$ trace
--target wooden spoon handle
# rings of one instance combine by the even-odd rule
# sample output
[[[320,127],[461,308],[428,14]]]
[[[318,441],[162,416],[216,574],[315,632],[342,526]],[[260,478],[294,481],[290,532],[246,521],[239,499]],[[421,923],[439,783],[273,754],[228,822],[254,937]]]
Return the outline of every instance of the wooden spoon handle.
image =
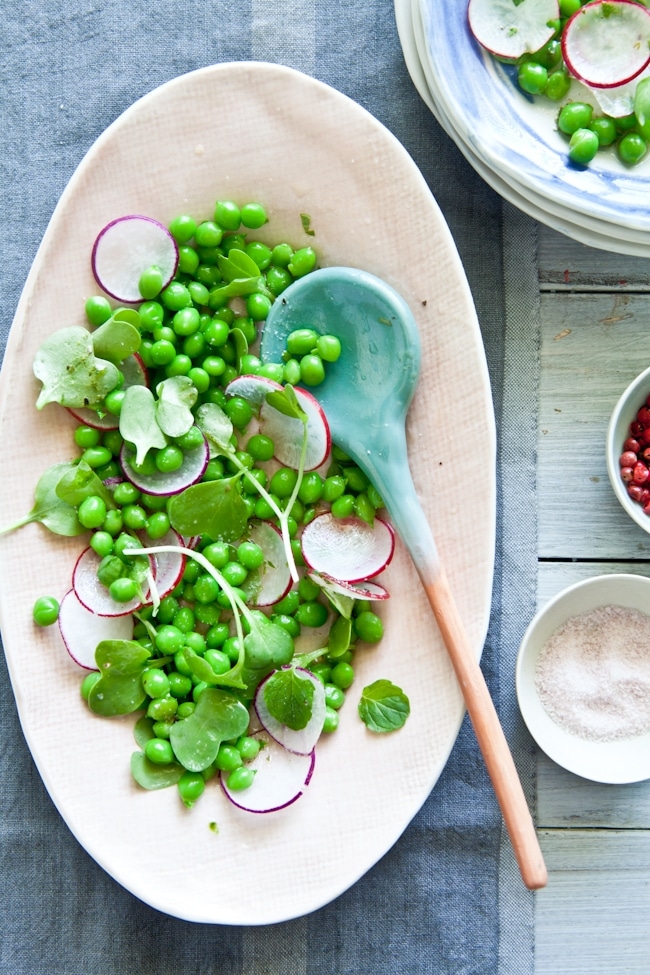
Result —
[[[534,825],[512,756],[482,672],[471,647],[445,574],[442,568],[433,581],[422,581],[456,673],[472,724],[487,767],[525,885],[532,890],[544,887],[547,882],[547,872]]]

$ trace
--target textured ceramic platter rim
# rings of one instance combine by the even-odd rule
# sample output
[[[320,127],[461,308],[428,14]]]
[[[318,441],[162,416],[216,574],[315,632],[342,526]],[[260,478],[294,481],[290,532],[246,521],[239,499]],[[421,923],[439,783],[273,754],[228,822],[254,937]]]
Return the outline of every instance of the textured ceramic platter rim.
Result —
[[[258,238],[316,246],[322,264],[363,267],[390,282],[412,307],[422,335],[423,376],[409,415],[408,438],[412,472],[478,658],[489,622],[496,525],[495,427],[484,349],[469,288],[449,230],[421,174],[405,150],[381,124],[343,94],[288,68],[251,62],[216,65],[175,79],[136,102],[100,137],[80,165],[57,206],[25,286],[10,335],[0,381],[0,436],[8,463],[0,487],[0,505],[5,523],[26,513],[38,475],[50,464],[74,455],[71,438],[74,422],[56,406],[34,410],[37,385],[30,372],[33,354],[44,337],[59,326],[83,322],[83,302],[97,292],[88,261],[94,237],[110,219],[137,211],[167,221],[181,211],[209,217],[216,198],[265,201],[271,222]],[[81,540],[55,538],[39,526],[33,524],[1,540],[0,616],[5,649],[24,734],[50,795],[78,841],[110,875],[139,898],[166,913],[198,922],[264,925],[315,911],[352,885],[394,844],[437,782],[458,733],[464,709],[454,675],[413,568],[400,544],[385,580],[392,594],[384,614],[386,635],[380,646],[362,652],[337,733],[319,745],[315,773],[306,796],[281,813],[261,817],[240,812],[225,800],[215,782],[192,811],[184,809],[173,789],[150,793],[130,782],[133,719],[95,719],[79,699],[80,671],[67,656],[55,629],[37,630],[31,623],[31,605],[41,593],[64,594]],[[401,732],[380,737],[367,732],[355,713],[361,688],[380,676],[396,680],[411,698],[412,715]],[[468,510],[456,485],[458,430],[471,428],[481,487]],[[161,856],[160,835],[188,857]],[[305,237],[299,214],[309,213],[315,237]]]
[[[568,733],[548,715],[541,702],[535,684],[535,668],[541,650],[553,633],[568,619],[607,604],[614,604],[647,612],[650,596],[650,579],[641,576],[625,574],[612,574],[587,579],[568,587],[547,603],[531,622],[523,638],[516,666],[516,688],[521,711],[529,731],[540,747],[553,761],[573,773],[594,781],[609,784],[624,784],[650,779],[650,733],[623,740],[607,742],[591,741]]]
[[[520,191],[530,190],[540,198],[566,208],[578,223],[581,214],[604,221],[603,233],[616,237],[617,223],[639,232],[650,231],[650,207],[647,202],[650,189],[650,167],[643,164],[632,169],[625,168],[611,152],[600,153],[587,169],[568,164],[565,143],[554,125],[555,108],[546,109],[526,98],[508,77],[507,68],[481,49],[472,37],[467,24],[467,0],[452,0],[445,17],[440,17],[434,0],[420,0],[423,24],[427,41],[429,63],[438,83],[438,97],[460,136],[477,156],[504,179],[514,180]]]

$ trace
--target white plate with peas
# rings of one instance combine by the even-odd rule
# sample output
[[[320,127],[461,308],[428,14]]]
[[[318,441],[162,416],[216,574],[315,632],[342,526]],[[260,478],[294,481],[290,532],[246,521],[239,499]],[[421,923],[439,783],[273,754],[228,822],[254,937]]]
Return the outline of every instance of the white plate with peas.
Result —
[[[588,165],[575,164],[568,158],[569,138],[558,131],[557,118],[562,105],[571,101],[594,101],[584,87],[575,82],[561,102],[525,94],[517,85],[514,68],[493,57],[474,40],[467,23],[467,0],[455,0],[453,14],[441,20],[427,0],[418,3],[421,20],[413,29],[424,32],[424,65],[431,97],[450,123],[450,133],[471,160],[493,175],[503,188],[502,194],[530,213],[532,207],[541,212],[541,219],[560,230],[559,221],[565,219],[567,233],[592,246],[645,256],[647,249],[645,237],[650,226],[650,208],[647,203],[650,175],[648,159],[628,166],[619,159],[614,148],[602,149]]]
[[[269,222],[247,221],[239,246],[226,254],[231,281],[251,266],[234,251],[257,256],[282,244],[282,253],[314,252],[318,265],[358,267],[383,278],[403,296],[416,318],[422,342],[422,373],[408,421],[409,455],[416,487],[431,522],[476,655],[480,656],[489,620],[495,538],[495,431],[488,372],[471,294],[448,228],[421,175],[400,143],[364,110],[330,87],[278,65],[247,62],[217,65],[177,78],[138,101],[103,134],[83,160],[59,202],[31,270],[13,323],[0,378],[0,435],[8,457],[0,502],[5,526],[27,515],[41,474],[59,464],[74,474],[84,453],[94,478],[112,471],[113,458],[94,468],[98,446],[120,456],[115,430],[95,443],[86,423],[54,401],[36,410],[39,385],[31,369],[36,353],[57,329],[100,330],[104,307],[123,335],[143,325],[142,356],[169,378],[186,375],[211,405],[224,404],[224,383],[234,367],[202,349],[185,311],[177,329],[151,320],[152,308],[127,311],[100,290],[91,270],[90,254],[100,231],[122,216],[142,215],[166,228],[213,221],[216,201],[261,204]],[[96,500],[83,515],[88,531],[71,537],[47,531],[49,500],[25,526],[1,536],[0,619],[4,646],[23,731],[45,785],[68,827],[98,864],[137,898],[172,916],[210,924],[267,924],[301,916],[327,903],[356,882],[395,843],[434,787],[456,739],[464,709],[452,668],[405,550],[397,538],[390,565],[367,585],[371,608],[380,624],[361,624],[343,659],[330,631],[333,602],[348,606],[339,591],[305,592],[283,604],[288,630],[302,620],[296,647],[329,650],[311,662],[327,685],[337,716],[316,744],[301,797],[275,812],[251,814],[230,800],[221,786],[225,762],[253,761],[253,726],[242,728],[240,700],[233,705],[227,753],[206,767],[200,796],[143,783],[131,773],[131,756],[140,750],[165,770],[165,726],[191,719],[192,707],[225,693],[198,678],[225,647],[222,623],[236,642],[230,611],[189,575],[171,590],[160,621],[150,601],[135,618],[129,668],[155,648],[157,657],[140,671],[146,707],[104,718],[80,693],[95,668],[110,688],[106,665],[124,665],[122,636],[109,639],[108,653],[81,667],[67,652],[59,630],[51,623],[53,606],[70,588],[73,569],[85,545],[101,560],[128,556],[116,520],[138,526],[137,491],[118,490],[120,512],[98,516]],[[253,310],[241,289],[235,299],[239,324],[224,332],[223,294],[209,307],[191,267],[189,251],[183,251],[183,275],[194,304],[200,306],[205,339],[254,368],[254,335],[241,347]],[[464,517],[455,482],[458,430],[471,424],[484,484],[470,519]],[[374,707],[364,690],[379,682],[402,689],[396,708],[408,697],[409,717],[382,731],[360,718]],[[181,691],[182,660],[191,662],[192,685],[182,717],[156,710]],[[171,504],[161,507],[142,489],[149,544],[160,531]],[[253,503],[247,495],[246,559],[236,543],[225,544],[238,573],[253,566],[248,536]],[[210,549],[204,534],[185,545],[221,567],[222,545]],[[171,412],[173,425],[183,411],[182,382],[172,382]],[[114,387],[108,405],[119,414],[130,393]],[[193,854],[161,859],[159,836],[175,850]],[[202,517],[201,505],[180,505],[185,517]],[[265,463],[259,441],[249,455],[256,465]],[[404,229],[395,216],[407,209],[415,215]],[[224,477],[213,456],[208,481]],[[178,633],[184,634],[181,661],[176,658]],[[184,345],[171,353],[156,342]],[[88,700],[102,696],[86,686]]]

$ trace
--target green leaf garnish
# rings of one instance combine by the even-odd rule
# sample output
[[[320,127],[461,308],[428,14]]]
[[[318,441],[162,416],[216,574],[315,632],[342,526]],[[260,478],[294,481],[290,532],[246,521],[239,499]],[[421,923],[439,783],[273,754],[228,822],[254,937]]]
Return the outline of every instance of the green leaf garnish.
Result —
[[[387,680],[381,679],[364,688],[358,706],[358,711],[361,719],[371,731],[382,733],[399,729],[405,724],[410,712],[410,706],[408,698],[402,690]]]
[[[55,534],[71,537],[81,534],[86,530],[78,520],[76,508],[58,495],[57,488],[62,480],[70,475],[74,478],[78,466],[69,462],[62,462],[51,466],[41,476],[36,486],[34,496],[34,504],[30,512],[11,525],[0,530],[0,535],[8,533],[32,522],[39,522]]]
[[[196,413],[196,424],[204,434],[210,447],[211,456],[224,455],[228,456],[236,452],[230,440],[234,431],[233,424],[225,413],[217,404],[205,403],[200,406]]]
[[[117,313],[91,333],[92,343],[95,355],[116,364],[120,363],[139,349],[141,344],[141,334],[138,328],[127,318],[128,310]]]
[[[95,657],[101,676],[91,688],[88,698],[88,704],[92,712],[104,716],[113,716],[131,713],[141,708],[146,697],[142,683],[142,675],[148,664],[150,652],[137,642],[125,640],[106,640],[99,643],[96,650]]]
[[[275,668],[283,666],[291,661],[294,651],[294,642],[290,634],[281,626],[272,622],[262,614],[253,614],[249,621],[250,631],[244,639],[244,646],[246,653],[246,663],[250,668],[257,669],[268,667]]]
[[[78,464],[72,465],[63,474],[57,482],[55,490],[57,497],[69,505],[77,508],[85,498],[93,496],[101,497],[108,508],[115,508],[115,504],[111,493],[99,476],[85,461],[80,460]]]
[[[280,670],[270,676],[263,687],[264,700],[270,714],[284,725],[293,730],[302,730],[308,723],[311,718],[314,694],[314,686],[311,680],[300,676],[294,668],[289,668],[284,670]]]
[[[37,351],[33,366],[34,375],[42,382],[42,388],[35,405],[40,411],[47,403],[55,402],[67,407],[78,408],[98,406],[119,381],[119,372],[116,366],[107,360],[95,356],[92,334],[80,326],[71,326],[57,331],[47,338]]]
[[[247,524],[248,510],[239,488],[239,474],[229,478],[202,482],[192,485],[179,494],[172,497],[168,505],[168,513],[172,527],[182,535],[191,536],[201,534],[207,534],[214,540],[229,542],[237,540],[244,534]]]
[[[188,771],[201,772],[215,761],[221,742],[237,738],[245,732],[249,723],[249,713],[245,706],[229,692],[209,687],[202,691],[193,714],[175,722],[170,731],[170,741],[177,759]]]
[[[131,757],[131,771],[134,781],[143,788],[149,790],[156,790],[166,788],[177,784],[185,770],[178,762],[162,765],[151,762],[142,752],[134,752]]]
[[[162,433],[172,438],[181,437],[190,430],[194,423],[194,417],[191,409],[197,401],[198,393],[191,379],[186,376],[174,376],[166,379],[157,385],[156,391],[158,399],[155,409],[155,418]]]
[[[283,389],[267,393],[266,400],[270,405],[284,415],[292,418],[301,420],[305,425],[307,422],[307,415],[301,407],[294,390],[291,385],[286,385]]]
[[[136,452],[135,465],[141,465],[150,449],[160,449],[166,446],[167,440],[157,421],[157,404],[154,396],[147,386],[135,385],[126,388],[119,419],[119,431],[123,439],[134,445]]]
[[[310,236],[315,236],[315,231],[311,227],[311,219],[310,215],[305,213],[301,213],[300,216],[302,227],[305,233]]]

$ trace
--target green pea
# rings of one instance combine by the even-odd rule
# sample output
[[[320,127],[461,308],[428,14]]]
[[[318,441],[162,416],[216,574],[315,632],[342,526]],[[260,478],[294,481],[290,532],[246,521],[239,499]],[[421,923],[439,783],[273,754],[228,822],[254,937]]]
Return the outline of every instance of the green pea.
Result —
[[[243,765],[230,772],[227,778],[227,784],[229,789],[233,791],[242,791],[250,787],[253,782],[255,774],[255,770]]]
[[[249,257],[254,260],[260,270],[263,271],[270,266],[272,255],[272,249],[265,244],[259,241],[252,241],[245,246],[245,251]]]
[[[200,315],[198,310],[193,307],[185,307],[175,312],[172,321],[172,327],[175,334],[184,337],[192,335],[198,331],[200,323]]]
[[[243,541],[237,548],[237,556],[240,564],[247,570],[253,570],[261,567],[264,563],[265,558],[264,552],[260,546],[251,541]]]
[[[113,314],[113,310],[107,298],[100,296],[93,296],[86,299],[85,308],[86,318],[90,324],[97,327],[109,320]]]
[[[77,446],[83,449],[97,446],[100,441],[100,431],[95,428],[85,425],[81,425],[76,427],[74,434],[74,440]]]
[[[192,631],[185,634],[185,645],[199,655],[203,656],[206,653],[207,645],[204,635],[197,631]]]
[[[106,447],[98,445],[99,446],[90,447],[84,450],[81,459],[93,469],[101,468],[110,462],[112,458],[112,454]]]
[[[337,361],[340,357],[341,353],[341,344],[339,339],[335,336],[328,334],[319,336],[317,343],[317,351],[322,360],[332,363]]]
[[[325,684],[325,697],[326,705],[335,710],[337,710],[341,708],[345,701],[345,694],[343,689],[332,683]]]
[[[151,738],[145,743],[144,750],[145,755],[152,763],[160,765],[171,764],[174,760],[174,755],[172,747],[168,740],[156,738]]]
[[[210,665],[215,674],[220,675],[225,673],[231,669],[232,664],[230,659],[225,652],[215,647],[207,649],[203,657]]]
[[[244,205],[241,209],[241,222],[243,226],[249,229],[258,229],[264,225],[268,220],[265,208],[261,203],[252,202]]]
[[[217,757],[215,763],[217,768],[222,771],[230,772],[242,766],[243,760],[240,751],[233,745],[222,744],[218,750]]]
[[[297,471],[290,468],[280,467],[273,475],[270,482],[270,490],[271,494],[276,495],[278,498],[285,499],[290,497],[296,485],[298,476]]]
[[[100,497],[94,495],[84,499],[79,506],[77,516],[81,525],[86,528],[91,529],[97,528],[103,525],[107,512],[106,502]]]
[[[635,165],[643,159],[647,152],[647,144],[641,135],[633,132],[629,132],[621,138],[617,147],[618,155],[622,162],[628,165]]]
[[[231,558],[229,545],[224,542],[214,542],[206,546],[202,551],[203,556],[216,568],[220,569],[224,567]]]
[[[145,692],[151,699],[162,697],[168,694],[170,689],[170,681],[165,671],[160,668],[154,667],[146,669],[143,675],[142,682]]]
[[[117,509],[112,509],[107,512],[103,525],[103,530],[112,536],[116,536],[121,532],[123,525],[122,513]]]
[[[143,271],[139,278],[138,287],[140,294],[145,300],[152,300],[158,296],[164,283],[162,273],[159,267],[153,265]]]
[[[280,626],[294,638],[298,637],[301,632],[301,624],[293,616],[283,613],[274,613],[271,618],[272,622]]]
[[[248,315],[252,318],[254,322],[260,322],[265,321],[270,311],[272,304],[271,299],[264,294],[258,293],[254,293],[246,297],[246,307]]]
[[[178,281],[172,281],[161,293],[159,298],[164,307],[172,311],[177,311],[190,305],[191,303],[191,296],[186,286]]]
[[[101,678],[101,674],[95,670],[86,675],[81,685],[80,691],[82,699],[87,701],[91,690],[95,683]]]
[[[180,629],[174,625],[163,625],[157,629],[155,640],[155,644],[158,651],[164,654],[176,654],[177,651],[181,650],[185,643],[184,635]]]
[[[192,714],[195,709],[196,705],[194,701],[185,701],[179,705],[177,713],[177,718],[182,719],[188,717]]]
[[[203,573],[199,577],[194,585],[194,595],[196,600],[201,603],[209,603],[214,601],[220,591],[220,586],[214,577],[208,573]]]
[[[339,716],[338,712],[330,706],[326,706],[323,728],[323,732],[328,734],[333,732],[338,728],[339,720]]]
[[[178,447],[172,444],[169,444],[157,451],[155,458],[155,464],[157,469],[162,473],[168,473],[176,471],[182,466],[184,458],[183,451]]]
[[[221,570],[224,578],[231,586],[238,587],[242,585],[247,578],[248,572],[246,568],[240,563],[236,561],[229,561]]]
[[[229,638],[229,628],[227,623],[223,623],[217,622],[211,626],[206,635],[206,643],[209,648],[217,648],[223,645],[223,643]]]
[[[181,606],[173,618],[173,627],[185,636],[193,631],[196,622],[195,613],[189,606]],[[194,598],[194,592],[190,593],[187,586],[185,586],[182,598],[189,599],[190,595]]]
[[[126,577],[122,577],[114,580],[109,586],[109,591],[111,598],[120,603],[128,603],[136,597],[137,593],[137,585],[134,580]]]
[[[306,385],[313,386],[319,385],[324,381],[325,375],[325,371],[323,361],[319,355],[315,354],[309,354],[304,356],[300,361],[300,373],[302,382]]]
[[[592,106],[586,103],[576,102],[570,102],[561,109],[558,118],[558,128],[566,134],[571,135],[579,129],[588,127],[593,114],[593,110]]]
[[[113,553],[114,538],[107,532],[102,530],[100,531],[95,531],[91,537],[90,541],[90,545],[97,554],[102,558]]]
[[[158,327],[162,324],[164,317],[164,310],[161,304],[156,301],[145,301],[139,306],[140,323],[140,327],[143,332],[151,332],[154,328]]]
[[[251,736],[243,735],[236,741],[235,746],[240,753],[241,756],[244,761],[250,761],[256,757],[262,747],[259,740]]]
[[[604,116],[602,117],[593,118],[589,125],[589,129],[597,135],[598,141],[601,147],[612,145],[615,141],[617,137],[617,132],[616,125],[612,118]]]
[[[173,719],[177,712],[178,708],[178,702],[175,697],[168,694],[157,698],[152,699],[147,709],[147,716],[156,721],[168,721]]]
[[[518,69],[517,80],[519,86],[523,91],[534,95],[541,94],[547,86],[548,78],[548,72],[546,66],[531,60],[520,65]]]
[[[191,808],[194,804],[201,796],[205,789],[205,781],[202,774],[189,771],[185,771],[179,780],[177,785],[180,797],[186,807]]]
[[[343,494],[333,502],[331,506],[332,515],[337,518],[345,518],[350,516],[353,514],[355,506],[355,499],[353,495],[349,494]]]
[[[350,687],[354,679],[354,672],[352,666],[348,663],[344,661],[339,661],[332,669],[331,682],[343,690],[345,690]]]
[[[229,398],[226,404],[225,410],[226,414],[237,429],[244,430],[248,425],[252,418],[252,408],[249,402],[242,397],[236,395]]]
[[[224,642],[222,646],[223,652],[226,653],[229,658],[232,662],[236,662],[240,654],[241,648],[241,643],[238,637],[228,637]]]
[[[295,278],[299,278],[312,271],[316,265],[316,255],[314,249],[308,246],[295,251],[289,264],[288,269]]]
[[[567,94],[571,85],[571,79],[566,69],[560,68],[550,74],[543,94],[549,99],[557,102],[563,99]]]
[[[319,338],[318,334],[314,329],[308,328],[301,328],[292,331],[287,337],[286,342],[287,351],[292,355],[297,356],[301,356],[311,352],[315,349]]]
[[[281,600],[274,605],[275,612],[285,614],[293,615],[300,604],[300,595],[297,589],[293,589]]]
[[[150,350],[150,356],[152,361],[155,366],[165,366],[172,362],[176,355],[176,349],[174,344],[170,341],[166,339],[161,339],[154,342]]]
[[[184,244],[191,240],[194,235],[196,228],[196,221],[189,215],[183,214],[174,218],[169,224],[168,229],[178,244]]]
[[[274,266],[270,266],[265,273],[265,280],[268,290],[276,297],[280,295],[292,282],[292,275],[284,268]]]
[[[59,603],[54,597],[44,596],[38,598],[34,604],[32,613],[34,622],[39,626],[45,627],[54,624],[58,618],[59,610]]]
[[[146,522],[144,528],[149,538],[153,540],[158,540],[164,537],[170,529],[170,523],[168,515],[164,511],[159,511],[151,514],[146,518]]]
[[[599,142],[597,134],[589,128],[580,128],[571,135],[568,153],[570,160],[578,164],[585,165],[592,161],[596,154],[599,148]]]
[[[282,382],[284,374],[284,366],[280,363],[264,363],[260,368],[258,375],[272,380],[276,382]]]
[[[366,610],[358,614],[355,618],[354,627],[359,638],[365,642],[372,643],[379,642],[383,636],[383,624],[381,619],[374,612]]]
[[[122,506],[136,503],[140,499],[141,493],[134,485],[127,481],[123,481],[115,486],[113,493],[113,498],[116,504]]]
[[[339,475],[334,475],[326,478],[323,484],[322,491],[322,499],[330,504],[343,495],[346,487],[346,479]]]
[[[225,230],[234,231],[239,229],[241,222],[241,212],[237,204],[231,201],[217,201],[214,213],[214,221]]]
[[[293,257],[294,253],[293,249],[289,243],[283,242],[273,246],[271,257],[272,264],[280,268],[287,268]]]
[[[328,611],[326,606],[319,602],[314,601],[302,603],[296,611],[294,617],[300,624],[314,628],[321,626],[326,622],[328,615]]]
[[[283,370],[282,383],[294,386],[298,384],[301,380],[301,371],[299,359],[290,358],[284,363]]]

